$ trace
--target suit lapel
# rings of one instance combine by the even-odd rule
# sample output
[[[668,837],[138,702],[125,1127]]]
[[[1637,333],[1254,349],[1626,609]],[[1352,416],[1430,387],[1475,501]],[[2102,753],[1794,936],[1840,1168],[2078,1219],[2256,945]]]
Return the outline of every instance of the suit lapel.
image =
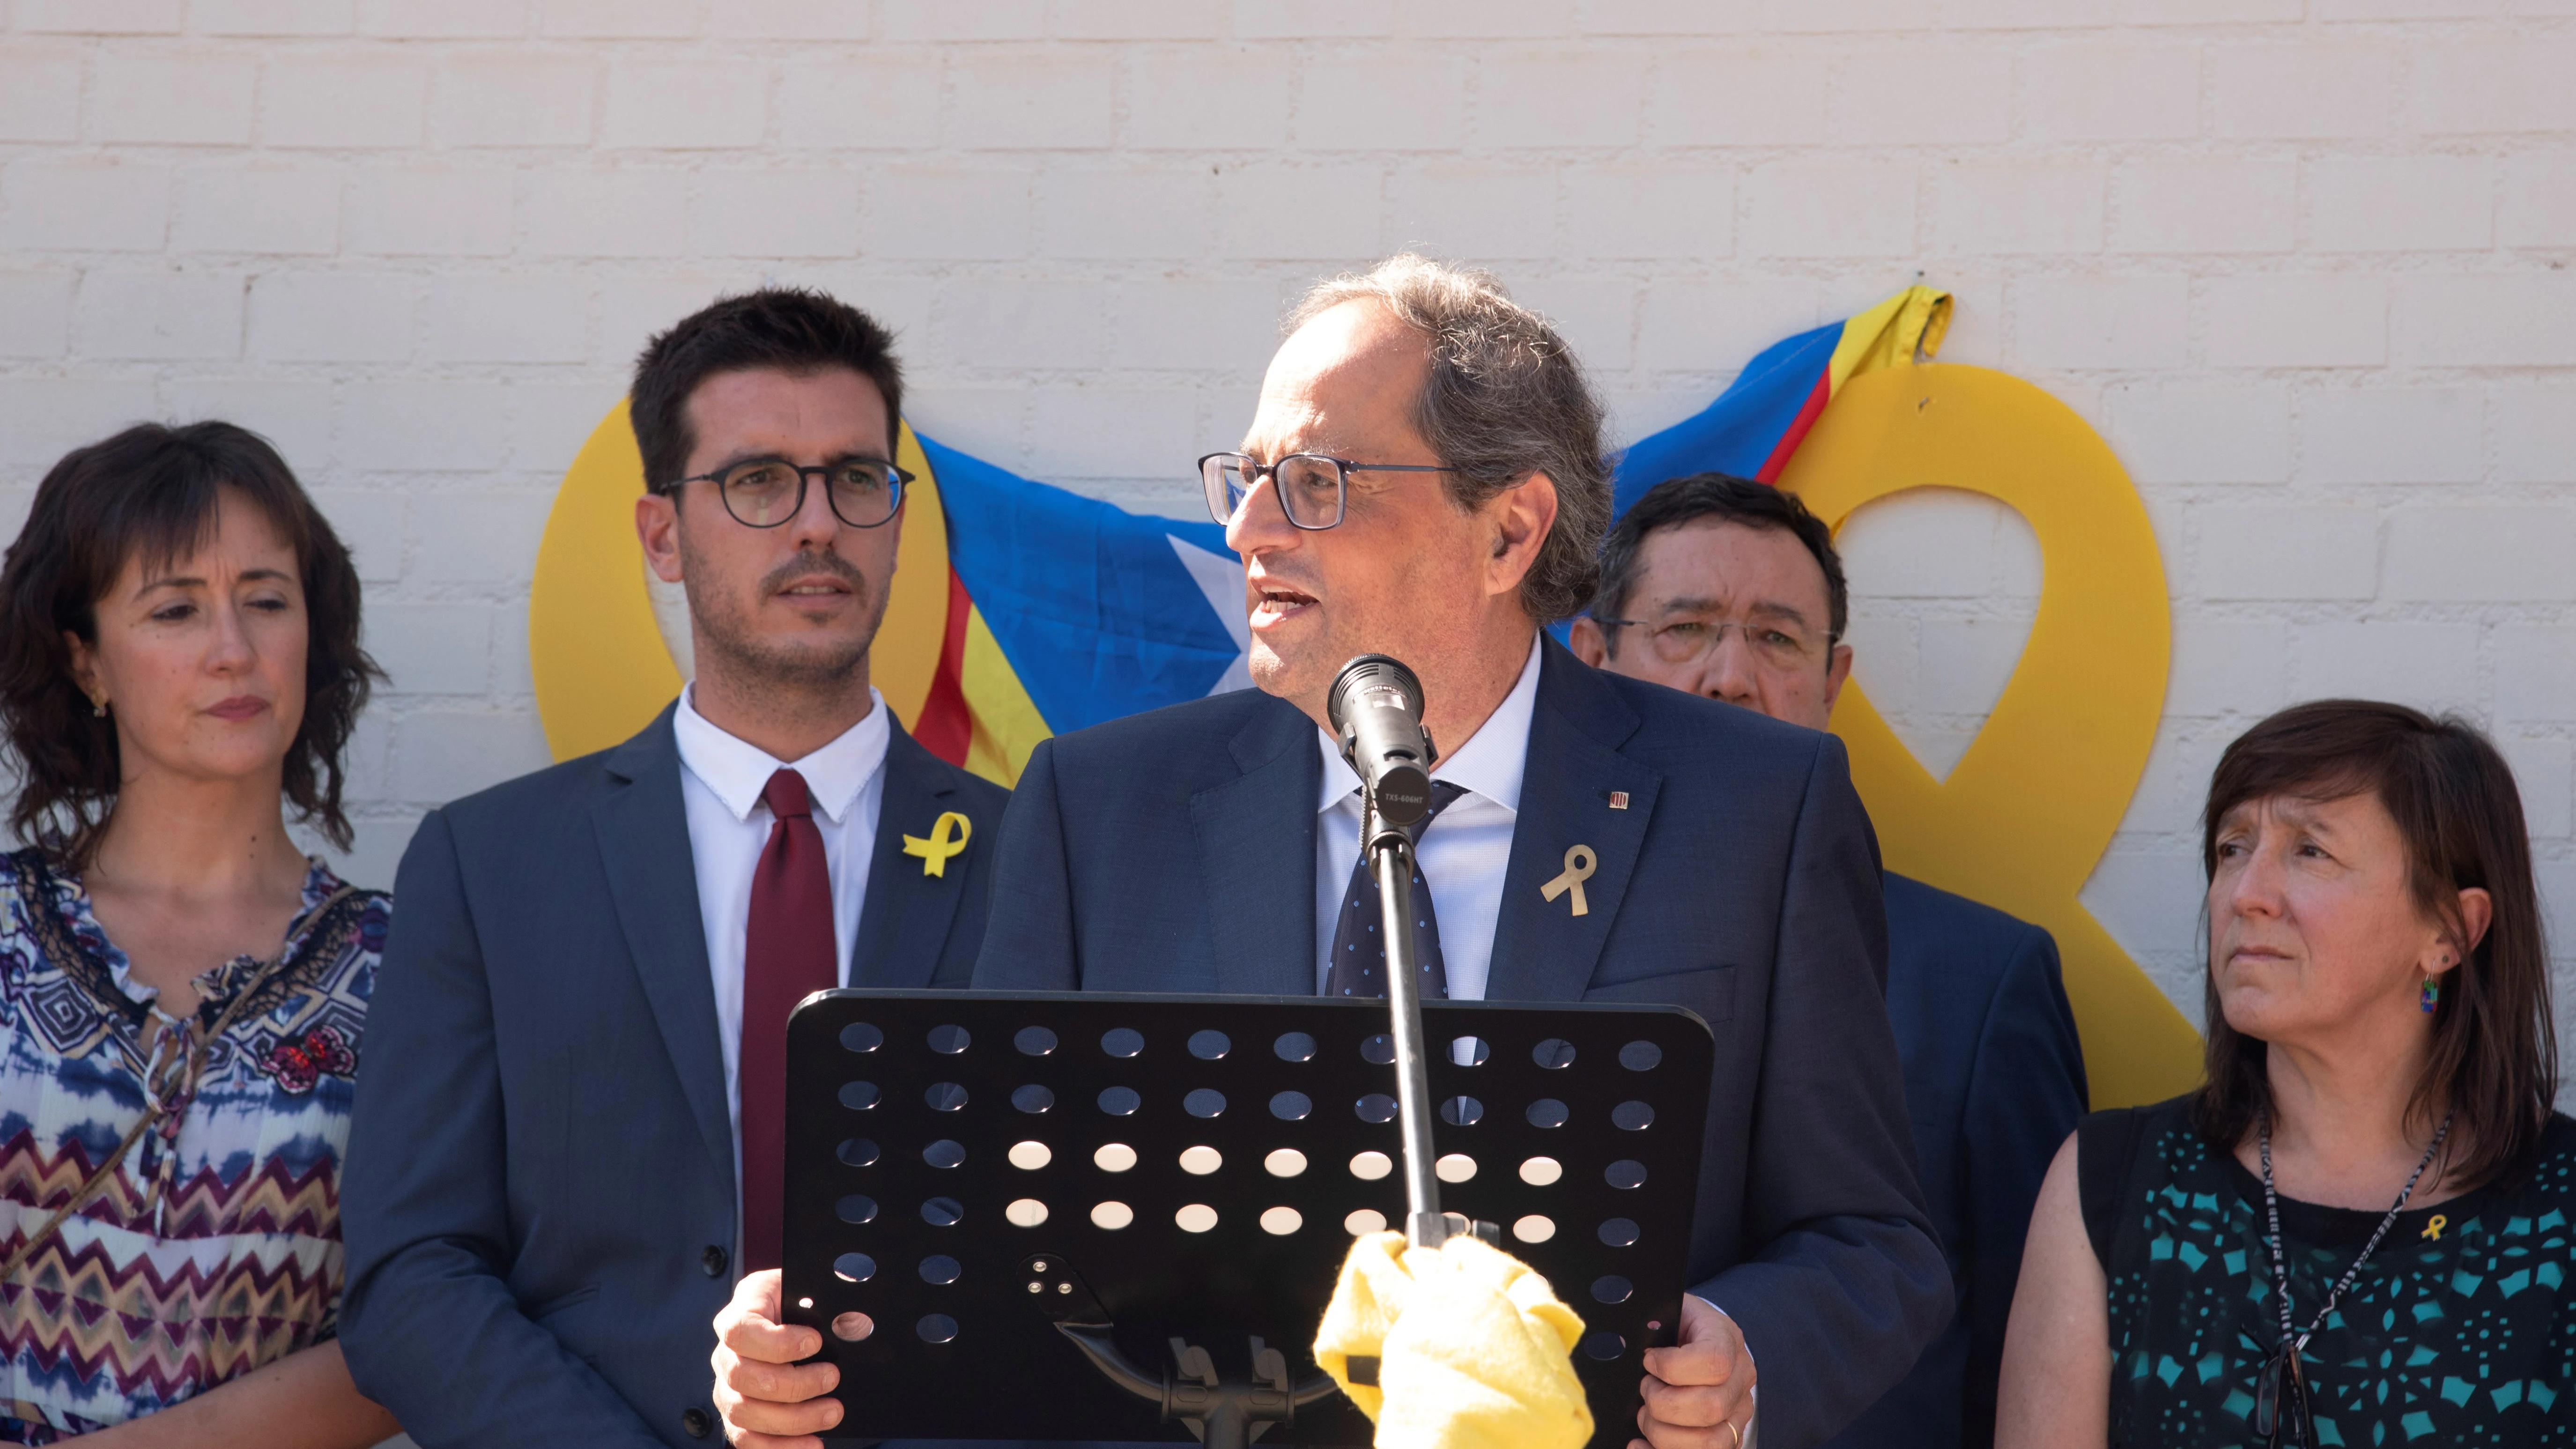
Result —
[[[1229,744],[1242,776],[1194,795],[1191,802],[1216,960],[1216,990],[1227,994],[1312,995],[1315,989],[1315,837],[1321,765],[1313,722],[1291,704],[1269,697]]]
[[[717,1174],[730,1194],[734,1177],[732,1135],[720,1041],[670,709],[650,726],[611,753],[604,767],[619,784],[592,807],[594,833],[624,938]]]
[[[1661,774],[1617,752],[1640,721],[1610,686],[1549,637],[1543,655],[1523,782],[1486,994],[1489,1000],[1580,1000],[1622,904],[1659,793]],[[1544,887],[1568,871],[1567,852],[1577,844],[1591,847],[1596,869],[1582,884],[1586,914],[1575,916],[1571,891],[1546,899]],[[1625,809],[1610,808],[1612,792],[1626,793]]]
[[[936,759],[891,718],[879,818],[847,983],[856,987],[922,987],[930,984],[969,876],[965,854],[949,858],[939,876],[926,875],[923,858],[903,854],[903,836],[915,833],[927,839],[940,813],[955,807],[956,783]],[[970,821],[974,832],[998,831],[999,820]]]

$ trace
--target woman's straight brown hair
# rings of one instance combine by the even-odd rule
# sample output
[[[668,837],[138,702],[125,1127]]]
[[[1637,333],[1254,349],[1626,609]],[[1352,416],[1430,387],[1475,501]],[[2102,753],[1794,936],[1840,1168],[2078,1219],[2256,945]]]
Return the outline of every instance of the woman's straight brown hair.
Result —
[[[153,568],[203,545],[215,529],[223,489],[234,489],[265,514],[298,557],[308,623],[305,708],[284,764],[283,794],[331,843],[345,851],[353,838],[342,805],[345,747],[373,683],[385,676],[361,648],[361,585],[350,555],[276,451],[259,436],[228,422],[204,421],[181,426],[139,425],[65,455],[41,481],[26,522],[0,567],[0,730],[21,782],[8,822],[19,837],[41,847],[55,868],[77,874],[90,864],[122,779],[115,720],[98,716],[74,680],[66,633],[96,643],[96,607],[134,555]]]
[[[2493,900],[2492,922],[2480,942],[2442,980],[2428,1060],[2410,1098],[2409,1123],[2426,1133],[2445,1110],[2457,1114],[2453,1141],[2465,1135],[2468,1147],[2453,1159],[2461,1179],[2474,1185],[2513,1175],[2531,1163],[2556,1099],[2557,1058],[2544,930],[2519,792],[2508,765],[2480,731],[2456,717],[2435,719],[2399,704],[2328,699],[2288,708],[2262,721],[2229,746],[2215,769],[2203,817],[2205,874],[2214,876],[2219,824],[2237,806],[2268,798],[2319,800],[2374,794],[2396,823],[2409,856],[2409,888],[2419,909],[2459,931],[2459,892],[2482,887]],[[2207,1081],[2194,1102],[2195,1125],[2211,1143],[2233,1151],[2270,1107],[2265,1041],[2240,1034],[2227,1024],[2213,976],[2204,960]]]

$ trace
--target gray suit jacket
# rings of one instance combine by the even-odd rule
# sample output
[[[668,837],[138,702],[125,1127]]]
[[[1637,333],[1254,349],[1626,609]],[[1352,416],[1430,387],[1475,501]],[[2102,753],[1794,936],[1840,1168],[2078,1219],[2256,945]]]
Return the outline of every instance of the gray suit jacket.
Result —
[[[398,915],[376,983],[343,1190],[348,1273],[340,1340],[359,1389],[391,1409],[424,1449],[501,1449],[508,1445],[679,1446],[717,1434],[710,1398],[711,1319],[731,1295],[736,1206],[727,1090],[669,710],[630,742],[461,799],[424,819],[397,874]],[[964,986],[983,934],[988,876],[1007,792],[935,758],[897,726],[889,743],[881,815],[851,973],[854,985]],[[968,849],[932,878],[899,845],[951,809],[972,822]]]

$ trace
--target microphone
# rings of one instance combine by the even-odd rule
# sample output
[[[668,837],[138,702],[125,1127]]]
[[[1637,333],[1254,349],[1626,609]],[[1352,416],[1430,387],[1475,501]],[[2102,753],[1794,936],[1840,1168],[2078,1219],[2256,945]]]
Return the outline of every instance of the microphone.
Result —
[[[1429,772],[1438,755],[1422,722],[1423,692],[1418,678],[1406,665],[1384,654],[1366,654],[1350,660],[1338,674],[1328,694],[1327,715],[1338,736],[1343,756],[1358,775],[1381,820],[1393,826],[1410,826],[1428,814],[1431,794]]]

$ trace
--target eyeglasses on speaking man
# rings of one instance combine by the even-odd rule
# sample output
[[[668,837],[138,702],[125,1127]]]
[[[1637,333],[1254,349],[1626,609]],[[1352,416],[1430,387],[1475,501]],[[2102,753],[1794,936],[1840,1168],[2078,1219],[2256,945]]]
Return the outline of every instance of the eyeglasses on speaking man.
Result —
[[[1229,523],[1263,478],[1272,478],[1284,514],[1293,526],[1310,532],[1337,527],[1344,519],[1351,472],[1441,473],[1455,470],[1439,465],[1372,464],[1307,453],[1290,454],[1268,465],[1241,453],[1217,452],[1199,458],[1199,468],[1210,513],[1219,524]]]

